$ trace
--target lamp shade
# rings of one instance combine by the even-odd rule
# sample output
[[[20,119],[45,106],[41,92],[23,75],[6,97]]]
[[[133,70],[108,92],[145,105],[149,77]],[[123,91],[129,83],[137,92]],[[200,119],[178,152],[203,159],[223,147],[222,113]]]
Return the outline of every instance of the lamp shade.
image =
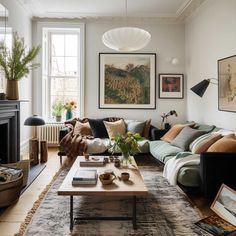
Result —
[[[24,125],[29,126],[40,126],[45,125],[45,122],[43,118],[36,115],[32,115],[34,116],[29,117],[25,120]]]
[[[115,28],[104,33],[102,37],[103,42],[107,47],[117,51],[125,52],[129,52],[138,50],[143,48],[150,42],[151,38],[151,34],[148,32],[142,29],[134,27],[121,27],[119,28]]]
[[[191,90],[196,94],[201,97],[203,96],[206,90],[209,85],[210,81],[210,79],[204,79],[204,80],[192,87]]]

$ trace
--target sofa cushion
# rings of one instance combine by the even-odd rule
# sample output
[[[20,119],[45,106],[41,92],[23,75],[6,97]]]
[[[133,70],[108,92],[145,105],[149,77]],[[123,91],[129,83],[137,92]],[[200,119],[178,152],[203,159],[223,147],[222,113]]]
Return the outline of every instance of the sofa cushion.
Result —
[[[110,146],[111,142],[110,144],[110,139],[108,138],[102,138],[104,139],[98,138],[94,138],[96,139],[88,139],[86,140],[87,146],[87,152],[93,154],[97,154],[105,152]]]
[[[121,135],[125,135],[126,133],[126,126],[123,119],[113,122],[103,121],[107,131],[108,135],[110,139],[114,139],[116,135],[120,134]]]
[[[92,136],[92,131],[90,126],[88,122],[82,123],[80,121],[76,121],[74,128],[73,134],[75,135],[88,136]]]
[[[185,151],[189,150],[189,144],[195,139],[200,136],[204,134],[206,132],[202,131],[196,130],[189,127],[186,127],[181,130],[181,131],[176,137],[175,139],[171,141],[171,145],[177,146],[178,147]]]
[[[183,151],[181,148],[174,146],[167,142],[158,140],[159,141],[149,141],[149,146],[150,152],[155,158],[164,163],[167,163],[165,162],[171,158],[168,157],[173,156],[173,158],[176,154]]]
[[[149,133],[151,125],[151,119],[149,119],[145,121],[145,125],[143,131],[142,136],[146,138],[147,139],[149,139]]]
[[[198,139],[200,140],[194,144],[192,148],[192,153],[197,154],[199,154],[203,152],[207,151],[208,148],[214,143],[221,138],[222,138],[221,134],[211,133],[207,138],[207,136],[203,138],[199,139],[199,138],[203,136],[200,136]]]
[[[192,126],[195,124],[191,123],[187,123],[189,124],[177,124],[172,127],[161,139],[163,141],[170,142],[180,133],[182,129],[188,126]]]
[[[130,121],[126,123],[127,127],[127,132],[138,133],[142,136],[143,130],[146,124],[146,121],[142,122],[138,121]]]
[[[92,130],[92,135],[93,133],[94,138],[108,138],[108,134],[104,124],[103,121],[107,121],[107,119],[88,119],[88,121]]]
[[[236,139],[235,134],[231,134],[231,135],[224,136],[224,137],[217,141],[213,144],[210,147],[207,151],[208,152],[236,152]]]
[[[198,123],[196,123],[193,128],[198,130],[205,131],[207,133],[208,133],[214,130],[215,126],[216,125],[210,125]]]
[[[179,183],[184,186],[189,187],[199,187],[201,186],[201,182],[199,170],[199,165],[194,165],[192,166],[185,166],[180,169],[178,174],[177,181]]]

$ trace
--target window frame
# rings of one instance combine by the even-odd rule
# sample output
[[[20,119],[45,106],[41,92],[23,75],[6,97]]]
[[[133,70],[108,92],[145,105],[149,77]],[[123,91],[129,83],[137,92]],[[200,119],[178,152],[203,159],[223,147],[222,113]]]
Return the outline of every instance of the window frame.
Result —
[[[52,78],[77,78],[77,98],[79,103],[80,87],[80,73],[79,75],[80,67],[78,62],[77,65],[77,70],[78,74],[75,76],[69,76],[67,75],[63,76],[59,76],[51,75],[52,69],[52,35],[55,34],[59,35],[59,34],[63,35],[68,34],[77,34],[78,36],[78,49],[77,47],[78,52],[77,56],[79,61],[81,60],[80,55],[80,31],[76,30],[66,29],[68,30],[60,29],[61,30],[55,29],[49,29],[47,33],[48,33],[48,48],[47,63],[48,69],[47,78],[47,93],[48,99],[47,97],[48,104],[52,104],[51,103],[51,82]],[[52,119],[51,109],[52,108],[48,105],[46,111],[46,116],[49,120]],[[60,57],[66,58],[65,51],[64,51],[64,55]],[[65,50],[65,41],[64,43],[64,48]],[[65,60],[64,62],[64,67],[65,65]]]
[[[78,75],[79,79],[78,88],[78,104],[79,109],[77,114],[80,118],[84,116],[84,86],[85,82],[84,73],[85,68],[84,67],[84,62],[85,56],[84,58],[85,44],[85,23],[81,22],[80,23],[62,22],[45,22],[38,21],[34,23],[35,25],[34,29],[36,37],[33,40],[34,44],[38,45],[38,44],[42,45],[45,41],[44,37],[45,29],[51,29],[55,30],[58,29],[59,31],[63,30],[67,31],[79,29],[80,30],[80,34],[78,47],[80,48],[79,52],[80,54],[79,56],[80,60],[78,64],[79,69],[79,73]],[[33,108],[33,113],[40,115],[46,119],[44,120],[48,120],[49,111],[45,110],[46,103],[48,99],[45,94],[48,96],[49,92],[45,92],[45,87],[48,87],[45,84],[45,75],[43,71],[48,70],[43,63],[43,57],[49,55],[43,55],[46,53],[41,50],[40,54],[38,58],[38,62],[42,65],[42,67],[33,71],[33,103],[32,102]]]

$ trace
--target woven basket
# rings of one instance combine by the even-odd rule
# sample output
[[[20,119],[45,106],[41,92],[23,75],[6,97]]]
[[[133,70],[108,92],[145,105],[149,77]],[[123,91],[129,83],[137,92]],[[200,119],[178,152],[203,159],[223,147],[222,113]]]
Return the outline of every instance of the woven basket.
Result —
[[[23,179],[23,173],[21,173],[20,177],[15,180],[5,183],[0,183],[0,207],[3,207],[8,206],[12,204],[18,200],[19,198],[22,187]]]
[[[13,167],[14,168],[18,168],[22,170],[23,174],[23,183],[22,187],[25,187],[27,185],[29,172],[30,166],[30,160],[22,160],[16,163],[3,164],[3,166]]]

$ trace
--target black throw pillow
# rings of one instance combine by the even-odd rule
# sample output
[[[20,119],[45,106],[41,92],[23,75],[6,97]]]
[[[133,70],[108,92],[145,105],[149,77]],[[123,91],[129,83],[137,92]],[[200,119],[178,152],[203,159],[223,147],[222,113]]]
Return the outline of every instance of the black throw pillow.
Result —
[[[103,122],[103,121],[107,121],[109,119],[88,119],[88,121],[92,130],[93,137],[96,138],[108,138],[108,134],[105,126]]]

